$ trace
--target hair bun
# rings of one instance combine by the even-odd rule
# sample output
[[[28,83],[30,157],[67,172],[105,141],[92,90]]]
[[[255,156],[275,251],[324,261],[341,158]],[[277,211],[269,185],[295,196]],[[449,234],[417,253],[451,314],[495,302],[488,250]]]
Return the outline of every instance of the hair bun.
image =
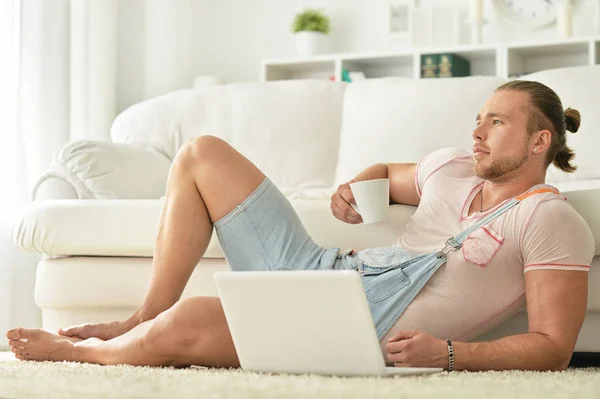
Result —
[[[580,112],[575,109],[567,108],[564,113],[565,115],[566,130],[567,130],[573,133],[577,132],[580,126],[581,121],[581,117]]]

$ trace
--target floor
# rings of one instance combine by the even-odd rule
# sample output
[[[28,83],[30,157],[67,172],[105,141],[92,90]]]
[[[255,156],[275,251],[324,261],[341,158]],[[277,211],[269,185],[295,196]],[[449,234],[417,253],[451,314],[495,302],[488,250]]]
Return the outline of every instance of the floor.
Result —
[[[0,398],[102,398],[106,399],[117,398],[245,398],[275,399],[286,398],[298,399],[311,398],[337,398],[341,399],[366,398],[432,398],[438,399],[491,398],[563,399],[572,397],[579,399],[596,399],[600,397],[600,368],[572,369],[559,373],[522,372],[518,371],[473,373],[467,372],[442,373],[429,376],[381,378],[350,378],[315,376],[273,375],[244,372],[240,370],[222,370],[199,368],[179,369],[119,366],[99,366],[64,362],[60,363],[22,362],[14,359],[10,353],[0,353]]]

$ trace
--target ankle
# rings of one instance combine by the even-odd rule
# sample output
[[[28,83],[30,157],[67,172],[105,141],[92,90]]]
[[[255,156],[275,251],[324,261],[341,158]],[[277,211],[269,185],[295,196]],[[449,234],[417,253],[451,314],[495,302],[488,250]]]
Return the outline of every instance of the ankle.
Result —
[[[132,328],[146,321],[154,319],[160,313],[155,310],[148,307],[141,305],[135,312],[125,323],[129,324]]]
[[[124,321],[124,324],[131,329],[142,323],[148,319],[145,312],[144,312],[140,309],[138,309],[128,319]]]

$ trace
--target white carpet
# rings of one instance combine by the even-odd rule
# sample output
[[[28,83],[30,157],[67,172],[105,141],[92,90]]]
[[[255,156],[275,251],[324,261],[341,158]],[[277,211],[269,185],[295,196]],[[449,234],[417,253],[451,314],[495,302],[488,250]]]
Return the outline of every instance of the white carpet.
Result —
[[[443,373],[430,376],[381,378],[347,378],[312,376],[270,375],[248,373],[238,370],[219,370],[198,368],[184,369],[169,369],[125,366],[101,366],[72,363],[53,363],[19,362],[8,353],[0,353],[0,398],[106,398],[167,398],[171,399],[190,398],[264,398],[337,398],[341,399],[360,398],[433,398],[437,399],[490,398],[564,399],[568,398],[587,399],[600,398],[600,368],[572,369],[561,373],[517,372],[493,372],[473,373],[465,372]]]

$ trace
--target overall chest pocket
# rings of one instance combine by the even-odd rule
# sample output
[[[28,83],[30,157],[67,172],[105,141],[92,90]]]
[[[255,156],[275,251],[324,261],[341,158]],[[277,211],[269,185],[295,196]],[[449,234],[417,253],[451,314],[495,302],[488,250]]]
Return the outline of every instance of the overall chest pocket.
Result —
[[[367,299],[371,302],[381,302],[395,294],[410,284],[410,279],[404,274],[400,268],[372,268],[368,266],[363,266],[361,276]]]
[[[505,239],[502,237],[489,226],[483,226],[470,234],[462,244],[462,251],[464,259],[468,262],[481,267],[487,267],[492,261],[500,250]]]
[[[363,284],[367,298],[370,302],[381,302],[395,294],[410,284],[410,279],[404,273],[400,267],[402,264],[414,258],[414,255],[403,249],[398,247],[383,247],[368,249],[360,252],[359,257],[361,265],[359,267]]]

